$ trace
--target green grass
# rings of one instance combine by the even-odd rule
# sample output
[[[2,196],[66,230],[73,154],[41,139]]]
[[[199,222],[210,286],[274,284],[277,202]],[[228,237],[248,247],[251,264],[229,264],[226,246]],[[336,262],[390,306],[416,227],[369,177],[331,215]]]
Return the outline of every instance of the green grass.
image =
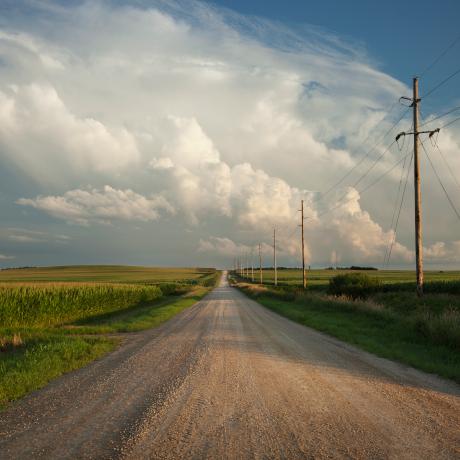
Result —
[[[339,274],[352,273],[363,273],[382,280],[383,283],[408,283],[413,282],[415,286],[415,272],[408,270],[338,270],[315,269],[306,271],[307,281],[308,286],[327,286],[331,278]],[[296,285],[301,285],[302,281],[302,273],[300,269],[283,269],[277,271],[279,284]],[[460,271],[425,271],[424,275],[427,282],[434,281],[460,281]],[[274,270],[267,269],[263,271],[263,278],[265,282],[274,283]],[[259,272],[255,270],[255,280],[259,281]]]
[[[203,298],[210,290],[203,287],[199,287],[188,293],[182,296],[175,296],[164,299],[149,305],[141,305],[127,310],[99,316],[76,322],[64,329],[67,333],[92,334],[113,333],[134,332],[151,328],[156,327],[168,320],[185,309],[193,305]]]
[[[420,298],[414,291],[388,291],[373,294],[370,299],[385,306],[390,309],[403,315],[409,315],[419,311],[427,311],[435,314],[439,314],[451,309],[460,311],[460,296],[446,293],[434,294],[429,293]]]
[[[54,378],[83,366],[113,349],[117,342],[113,339],[94,337],[96,338],[76,337],[41,333],[30,337],[26,336],[24,345],[17,347],[11,352],[1,353],[0,360],[0,408],[4,408],[7,403],[20,398],[29,392],[42,387]]]
[[[294,296],[290,293],[272,290],[256,290],[252,287],[245,287],[243,290],[264,306],[279,314],[299,323],[329,334],[377,355],[404,363],[427,372],[433,373],[460,382],[460,355],[459,316],[447,317],[447,321],[442,321],[440,316],[405,315],[400,311],[387,308],[372,301],[354,302],[347,299],[335,298],[316,293],[307,293]],[[446,330],[452,334],[450,338],[446,336]]]

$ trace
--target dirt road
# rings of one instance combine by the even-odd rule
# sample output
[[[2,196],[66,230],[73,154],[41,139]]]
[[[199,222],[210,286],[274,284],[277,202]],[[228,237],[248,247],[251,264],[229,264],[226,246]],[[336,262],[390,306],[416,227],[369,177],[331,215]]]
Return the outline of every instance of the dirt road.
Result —
[[[203,300],[159,328],[131,336],[118,350],[85,368],[67,375],[22,400],[0,414],[0,455],[1,459],[62,458],[216,458],[398,458],[427,459],[460,458],[460,390],[459,386],[373,356],[280,317],[246,298],[223,280],[222,285]]]

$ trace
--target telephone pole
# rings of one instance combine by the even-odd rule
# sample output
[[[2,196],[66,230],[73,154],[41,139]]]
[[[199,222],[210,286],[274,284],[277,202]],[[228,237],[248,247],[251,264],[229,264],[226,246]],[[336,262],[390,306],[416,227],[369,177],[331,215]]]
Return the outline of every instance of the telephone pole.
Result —
[[[274,227],[273,232],[273,249],[274,267],[274,283],[276,287],[278,283],[277,276],[277,269],[276,250],[276,230]]]
[[[418,106],[420,101],[418,94],[418,79],[416,76],[413,80],[413,112],[414,134],[414,171],[415,205],[415,229],[416,263],[417,295],[422,296],[423,294],[423,263],[422,230],[421,190],[420,179],[419,146],[419,110]]]
[[[302,284],[304,289],[306,288],[306,284],[305,263],[305,258],[304,251],[305,253],[304,236],[304,200],[301,200],[301,210],[300,208],[301,216],[301,236],[302,258]]]
[[[410,135],[414,135],[414,178],[415,212],[415,242],[416,264],[416,274],[417,292],[418,296],[423,296],[423,283],[424,279],[423,266],[422,221],[421,190],[420,168],[419,149],[419,134],[430,134],[430,137],[439,130],[423,131],[419,131],[419,107],[420,101],[418,89],[418,77],[413,77],[413,98],[403,97],[401,99],[410,101],[413,109],[413,132],[401,132],[396,137],[397,142],[401,136]]]
[[[261,246],[260,242],[258,246],[259,252],[259,266],[260,280],[260,284],[263,284],[262,264]]]
[[[254,282],[254,255],[253,253],[254,249],[252,246],[251,251],[251,280],[253,284]]]

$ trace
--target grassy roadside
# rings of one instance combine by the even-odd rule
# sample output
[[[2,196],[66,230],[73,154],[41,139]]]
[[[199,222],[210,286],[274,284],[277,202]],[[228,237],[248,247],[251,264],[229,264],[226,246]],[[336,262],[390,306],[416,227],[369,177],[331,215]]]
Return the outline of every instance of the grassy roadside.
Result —
[[[0,360],[0,408],[4,408],[8,403],[20,398],[28,393],[44,386],[53,379],[63,374],[84,366],[95,359],[112,350],[118,342],[114,339],[100,338],[73,337],[57,334],[41,333],[25,337],[25,345],[17,347],[10,352],[4,353]]]
[[[149,305],[140,305],[131,309],[90,318],[82,321],[79,321],[65,327],[63,332],[74,334],[94,334],[117,333],[135,332],[159,326],[161,324],[201,300],[211,289],[200,286],[181,296],[172,296]]]
[[[264,306],[279,314],[299,323],[329,334],[379,356],[404,363],[424,371],[437,374],[443,377],[452,379],[460,383],[460,354],[456,345],[441,344],[429,339],[418,327],[416,319],[396,313],[371,302],[362,302],[332,297],[316,293],[309,293],[298,296],[286,296],[271,289],[263,289],[245,284],[236,284],[239,288],[249,296]]]
[[[107,337],[103,334],[141,331],[149,328],[156,327],[197,302],[207,294],[219,282],[220,273],[209,286],[195,286],[183,295],[171,296],[148,303],[143,302],[125,309],[81,318],[75,321],[45,328],[35,327],[12,327],[0,329],[0,408],[4,408],[9,402],[19,399],[31,391],[41,388],[53,379],[63,374],[84,366],[115,348],[120,343],[118,339]],[[94,333],[94,337],[87,336]]]

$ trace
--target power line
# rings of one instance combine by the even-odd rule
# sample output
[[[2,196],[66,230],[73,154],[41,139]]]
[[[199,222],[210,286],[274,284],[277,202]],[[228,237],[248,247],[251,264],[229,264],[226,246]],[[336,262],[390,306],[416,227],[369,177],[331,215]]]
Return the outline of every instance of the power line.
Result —
[[[426,98],[452,78],[458,74],[460,73],[460,68],[454,72],[447,77],[430,90],[425,94],[422,97],[422,99]]]
[[[422,147],[437,178],[437,179],[443,190],[453,210],[457,216],[460,221],[460,214],[456,208],[447,191],[447,190],[442,182],[442,181],[426,149],[423,142],[421,142]]]
[[[361,194],[367,191],[375,185],[382,179],[387,175],[406,158],[409,156],[409,153],[400,159],[395,163],[386,171],[374,181],[366,187],[360,191],[358,192]]]
[[[406,158],[405,158],[402,166],[400,179],[396,196],[395,205],[393,212],[391,224],[390,228],[393,229],[395,222],[397,204],[399,200],[399,195],[402,187],[402,183],[404,175],[406,163]]]
[[[400,159],[395,163],[387,170],[375,180],[363,189],[357,192],[361,195],[377,184],[379,182],[394,169],[410,154],[406,154],[405,156]],[[340,202],[335,206],[318,214],[316,217],[320,217],[324,215],[337,209],[343,205],[349,202],[354,200],[356,198],[352,198],[347,200],[343,202]],[[314,217],[307,217],[305,218],[310,220]]]
[[[397,209],[400,196],[400,192],[402,187],[402,183],[404,175],[406,163],[406,159],[405,157],[401,171],[400,179],[396,196],[393,210],[391,223],[390,228],[393,229],[394,227]],[[389,248],[389,246],[386,250],[384,258],[384,265],[385,267],[385,262],[388,254]],[[409,144],[407,144],[406,150],[406,154],[409,147]]]
[[[450,164],[438,145],[437,139],[433,142],[431,139],[432,136],[430,134],[430,138],[431,144],[437,148],[442,159],[451,176],[458,187],[460,188],[460,184],[454,173],[452,168]],[[460,109],[460,106],[459,106],[442,115],[432,120],[426,122],[419,126],[423,126],[430,122],[442,117],[456,110]],[[451,124],[459,119],[460,119],[460,117],[458,117],[442,127],[443,128],[448,125]]]
[[[298,226],[296,223],[295,226],[289,235],[287,239],[291,239],[296,231],[297,231],[298,227]]]
[[[378,163],[383,157],[391,148],[396,142],[396,140],[394,140],[384,151],[374,162],[367,170],[353,185],[353,187],[356,187],[369,173]]]
[[[460,41],[460,35],[453,40],[443,52],[426,67],[420,75],[421,78],[424,75],[436,65],[447,53],[456,43]]]
[[[454,181],[460,189],[460,184],[453,172],[453,171],[451,167],[440,148],[438,144],[439,143],[434,143],[435,147],[438,149],[439,153],[451,175]]]
[[[439,129],[443,129],[451,125],[459,120],[460,120],[460,117],[457,117],[446,124],[440,127]]]
[[[419,125],[419,127],[422,127],[437,120],[446,116],[458,110],[460,110],[460,106],[456,106],[458,107],[453,108],[447,112],[427,121]]]
[[[321,195],[322,198],[329,194],[333,190],[338,186],[358,168],[370,155],[376,148],[385,138],[400,122],[411,108],[407,108],[400,117],[385,133],[374,145],[365,155],[361,160],[357,163],[337,182],[329,188],[326,192],[322,192]],[[397,102],[395,102],[386,116],[382,118],[382,120],[378,123],[381,123],[391,111]],[[370,136],[370,134],[363,143],[364,144]]]
[[[352,187],[355,188],[370,172],[377,164],[382,158],[396,142],[396,140],[395,139],[384,151],[371,165],[361,177],[353,183]],[[337,201],[339,202],[348,195],[346,193],[340,197]]]
[[[386,263],[384,259],[384,267],[386,266],[388,268],[389,263],[394,245],[396,241],[397,230],[399,222],[401,212],[404,201],[408,180],[409,175],[414,155],[412,151],[412,153],[406,175],[404,187],[401,197],[401,199],[397,216],[394,228],[393,237],[390,246],[388,250],[388,254],[386,258]]]

